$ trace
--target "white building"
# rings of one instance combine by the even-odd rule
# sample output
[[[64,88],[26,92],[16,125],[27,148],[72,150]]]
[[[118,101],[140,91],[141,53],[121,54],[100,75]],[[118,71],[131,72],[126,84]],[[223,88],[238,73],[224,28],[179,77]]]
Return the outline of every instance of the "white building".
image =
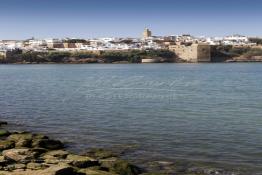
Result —
[[[223,38],[215,37],[216,38],[209,37],[207,39],[206,37],[205,43],[208,43],[210,45],[220,45],[222,42]]]
[[[228,41],[239,42],[248,42],[249,40],[247,36],[237,35],[230,35],[232,36],[228,36],[224,37],[224,40]]]
[[[59,39],[56,39],[50,38],[48,39],[44,39],[44,41],[48,44],[58,44],[59,42],[59,44],[63,42]]]
[[[188,34],[184,34],[182,35],[178,35],[176,36],[176,40],[177,42],[192,43],[198,40],[194,37]]]
[[[241,45],[248,45],[250,44],[249,40],[247,36],[237,35],[230,35],[232,36],[227,36],[223,38],[222,44],[227,45],[236,45],[234,46]]]
[[[46,46],[47,44],[48,43],[44,40],[43,40],[32,39],[28,41],[29,47],[35,48],[42,47]]]
[[[15,40],[3,40],[1,41],[0,42],[0,47],[6,50],[22,49],[24,46],[24,45],[23,41]]]

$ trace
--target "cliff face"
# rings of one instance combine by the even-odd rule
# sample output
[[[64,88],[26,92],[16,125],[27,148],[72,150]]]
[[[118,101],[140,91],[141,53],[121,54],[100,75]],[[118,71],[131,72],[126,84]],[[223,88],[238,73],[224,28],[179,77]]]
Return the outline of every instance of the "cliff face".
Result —
[[[262,48],[255,46],[257,47],[242,47],[224,46],[212,46],[211,51],[211,62],[262,62]]]

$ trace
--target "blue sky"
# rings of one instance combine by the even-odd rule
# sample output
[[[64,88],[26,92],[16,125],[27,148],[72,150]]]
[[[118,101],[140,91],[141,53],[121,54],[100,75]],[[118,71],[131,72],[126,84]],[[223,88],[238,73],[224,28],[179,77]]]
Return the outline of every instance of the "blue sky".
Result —
[[[241,34],[255,36],[262,36],[262,0],[1,0],[0,11],[0,39],[25,39],[33,36],[38,38],[55,37],[74,37],[83,38],[119,36],[120,37],[139,37],[146,26],[151,29],[154,35],[166,35],[188,33],[199,36],[222,36],[236,33]]]

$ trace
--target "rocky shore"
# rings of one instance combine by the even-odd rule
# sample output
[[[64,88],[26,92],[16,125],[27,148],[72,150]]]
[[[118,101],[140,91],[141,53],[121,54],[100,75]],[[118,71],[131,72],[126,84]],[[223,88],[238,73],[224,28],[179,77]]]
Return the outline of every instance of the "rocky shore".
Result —
[[[87,151],[82,155],[73,154],[66,150],[64,144],[60,141],[51,139],[45,135],[26,132],[9,132],[1,126],[8,124],[5,122],[0,122],[0,171],[0,175],[137,175],[141,174],[146,175],[171,174],[178,175],[240,175],[240,173],[207,167],[197,167],[180,162],[173,163],[160,161],[158,162],[149,162],[152,170],[144,169],[132,164],[129,162],[120,158],[120,156],[108,150],[100,149],[91,149]],[[154,172],[156,170],[160,170],[158,171]]]
[[[262,62],[262,56],[256,56],[248,57],[248,58],[244,56],[239,56],[241,57],[235,57],[230,60],[227,60],[227,62]]]

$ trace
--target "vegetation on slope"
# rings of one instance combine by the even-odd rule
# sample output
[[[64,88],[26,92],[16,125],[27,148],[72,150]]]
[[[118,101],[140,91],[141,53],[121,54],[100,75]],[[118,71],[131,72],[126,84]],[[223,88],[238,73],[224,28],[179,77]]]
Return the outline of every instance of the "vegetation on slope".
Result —
[[[131,63],[140,63],[142,58],[161,58],[167,61],[173,61],[176,56],[173,52],[166,50],[147,50],[139,51],[141,50],[121,51],[103,51],[99,54],[84,51],[78,52],[59,52],[55,51],[43,52],[22,52],[18,50],[4,60],[0,61],[3,63],[21,63],[25,62],[32,63],[46,63],[50,62],[57,63],[83,62],[100,62],[109,63],[125,61]]]
[[[247,59],[251,58],[255,56],[261,56],[262,58],[262,50],[261,48],[243,47],[224,46],[223,46],[213,46],[211,49],[211,61],[214,62],[221,62],[238,57],[240,57],[247,58]]]

